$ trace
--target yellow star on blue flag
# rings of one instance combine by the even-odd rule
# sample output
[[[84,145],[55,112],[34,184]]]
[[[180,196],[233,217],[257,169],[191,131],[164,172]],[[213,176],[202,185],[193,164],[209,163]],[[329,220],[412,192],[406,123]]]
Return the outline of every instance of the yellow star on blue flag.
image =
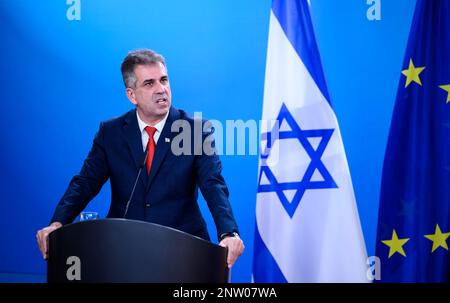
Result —
[[[420,73],[422,73],[425,68],[426,67],[415,67],[413,62],[411,58],[410,60],[408,69],[403,70],[402,73],[404,75],[407,77],[405,85],[405,87],[408,87],[412,81],[422,86],[422,83],[420,77],[419,78]]]
[[[450,236],[450,232],[442,233],[442,232],[438,224],[436,224],[435,233],[426,235],[424,237],[432,241],[433,243],[432,248],[432,252],[434,252],[437,248],[441,247],[448,251],[448,246],[446,242],[447,238]]]
[[[440,85],[439,87],[447,92],[447,96],[446,103],[449,103],[450,101],[450,84],[446,84],[448,85]]]
[[[393,254],[398,253],[405,257],[406,257],[406,254],[403,248],[403,245],[407,243],[410,239],[408,238],[399,239],[395,230],[394,228],[392,235],[392,237],[390,240],[386,240],[380,241],[389,247],[389,253],[388,258],[390,258]]]

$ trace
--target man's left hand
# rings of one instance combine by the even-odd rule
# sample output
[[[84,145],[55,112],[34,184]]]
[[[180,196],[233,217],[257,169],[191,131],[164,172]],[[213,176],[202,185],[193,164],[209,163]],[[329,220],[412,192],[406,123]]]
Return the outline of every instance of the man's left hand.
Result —
[[[229,248],[228,249],[228,254],[227,259],[228,267],[231,268],[234,264],[239,256],[243,253],[245,247],[244,246],[243,242],[237,234],[236,236],[228,237],[224,238],[219,244],[220,246]]]

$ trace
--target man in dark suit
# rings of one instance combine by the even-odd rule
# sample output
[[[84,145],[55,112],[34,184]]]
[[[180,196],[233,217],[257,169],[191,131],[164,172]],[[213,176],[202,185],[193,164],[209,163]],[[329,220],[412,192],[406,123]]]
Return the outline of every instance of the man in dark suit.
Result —
[[[221,172],[221,162],[216,154],[204,151],[195,146],[187,153],[180,153],[178,144],[173,144],[180,129],[189,133],[182,138],[192,138],[199,134],[193,133],[195,120],[187,116],[186,113],[171,106],[171,91],[165,61],[162,56],[150,50],[138,50],[129,53],[123,62],[121,67],[127,98],[137,107],[120,117],[101,123],[90,151],[79,174],[73,178],[67,190],[57,206],[50,225],[37,232],[37,239],[43,257],[47,258],[47,242],[48,234],[65,224],[71,223],[86,206],[98,193],[106,181],[110,179],[112,198],[108,218],[122,217],[156,223],[178,229],[210,241],[205,222],[197,204],[198,189],[199,187],[214,218],[221,246],[228,247],[228,263],[230,268],[243,251],[244,245],[238,234],[238,228],[234,218],[228,198],[228,190]],[[138,171],[145,159],[145,165],[138,181],[132,200],[127,205]],[[211,131],[200,132],[202,146],[205,139],[211,138]],[[192,142],[200,142],[194,138]]]

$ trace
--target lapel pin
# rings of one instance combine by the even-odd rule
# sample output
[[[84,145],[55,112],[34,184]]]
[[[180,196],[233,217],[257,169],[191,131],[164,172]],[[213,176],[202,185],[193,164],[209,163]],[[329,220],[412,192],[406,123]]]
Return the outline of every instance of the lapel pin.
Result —
[[[169,138],[165,138],[165,142],[168,143],[170,142],[170,139]]]

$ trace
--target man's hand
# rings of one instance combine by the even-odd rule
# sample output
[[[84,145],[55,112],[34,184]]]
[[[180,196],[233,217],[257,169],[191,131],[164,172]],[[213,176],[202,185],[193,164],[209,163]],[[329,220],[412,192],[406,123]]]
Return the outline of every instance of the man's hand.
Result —
[[[39,247],[40,250],[44,259],[48,259],[48,235],[55,230],[63,226],[60,222],[53,222],[51,225],[42,229],[37,232],[36,236]]]
[[[237,234],[236,236],[228,237],[225,238],[218,244],[223,247],[228,247],[228,254],[227,259],[228,267],[231,268],[234,264],[239,256],[243,253],[245,247],[244,246],[243,242]]]

